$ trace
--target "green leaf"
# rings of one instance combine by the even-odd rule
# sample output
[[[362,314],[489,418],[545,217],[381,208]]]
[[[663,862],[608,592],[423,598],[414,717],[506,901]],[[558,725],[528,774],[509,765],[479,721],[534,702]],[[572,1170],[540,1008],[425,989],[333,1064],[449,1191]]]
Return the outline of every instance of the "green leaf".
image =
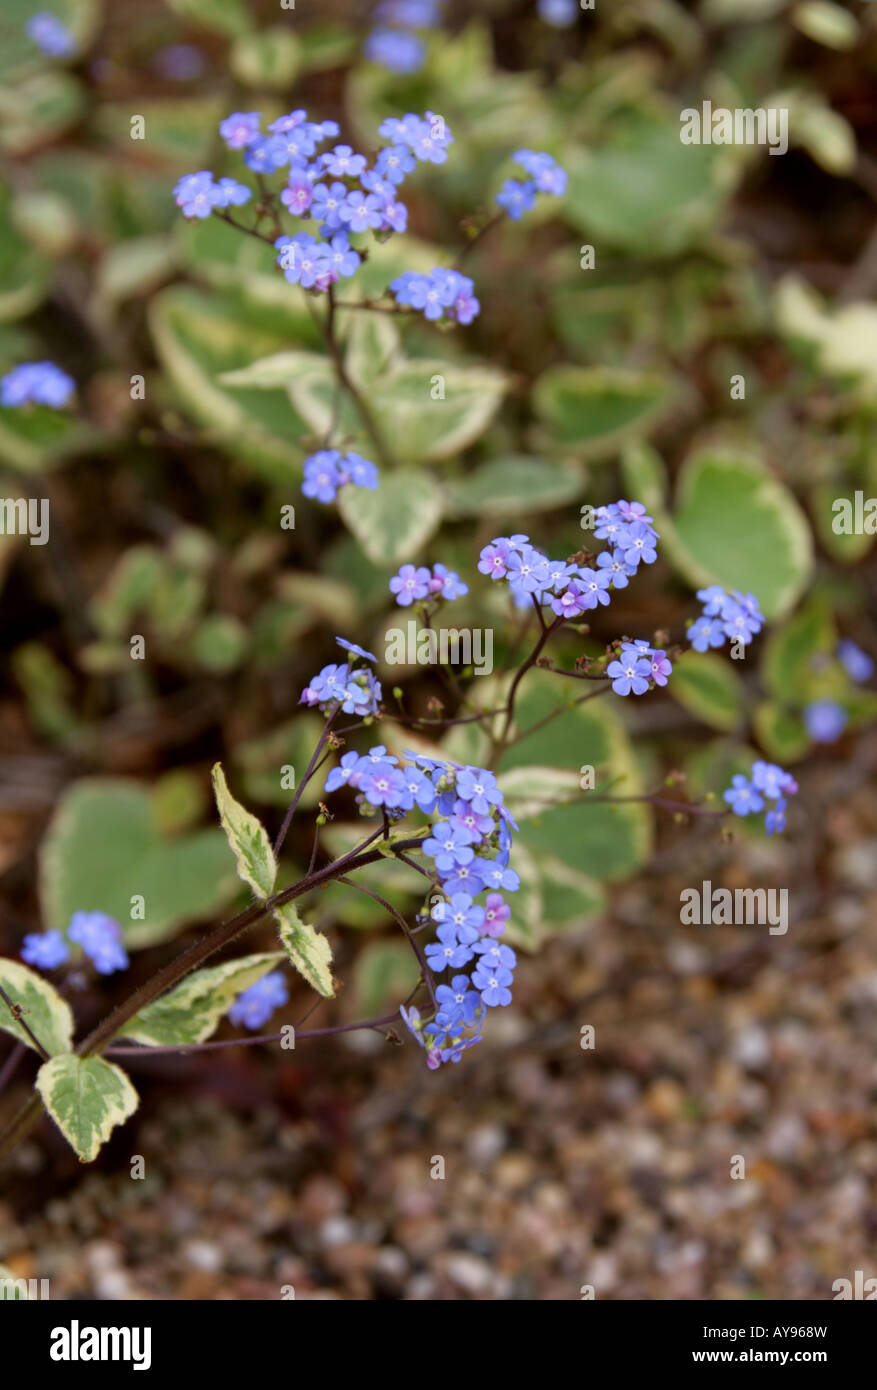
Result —
[[[74,1023],[70,1007],[49,982],[25,965],[6,958],[0,958],[0,985],[15,1005],[19,1006],[28,1025],[50,1056],[71,1051]],[[13,1017],[7,1004],[0,998],[0,1028],[31,1048],[35,1045],[21,1024]]]
[[[583,459],[612,455],[624,441],[649,429],[664,411],[672,398],[672,388],[666,379],[658,375],[618,368],[561,365],[549,369],[539,377],[534,388],[533,403],[537,415],[549,427],[551,440]]]
[[[330,943],[325,935],[301,919],[293,903],[287,903],[276,909],[273,915],[278,924],[280,940],[291,962],[308,983],[323,997],[334,997],[335,991],[331,970],[332,953]]]
[[[771,701],[763,701],[756,707],[753,720],[755,732],[762,747],[769,758],[784,765],[802,758],[810,749],[810,739],[800,714]]]
[[[380,1015],[390,1006],[400,1003],[409,995],[419,977],[418,964],[409,946],[403,941],[383,940],[370,943],[357,955],[353,973],[353,987],[356,1004],[356,1017],[368,1018]]]
[[[454,517],[483,516],[488,515],[496,517],[527,515],[556,508],[572,500],[581,491],[582,481],[579,471],[535,457],[523,455],[509,455],[493,458],[461,477],[448,480],[445,484],[446,510]]]
[[[182,924],[207,917],[229,902],[238,889],[229,861],[226,839],[219,827],[173,838],[164,837],[155,825],[151,793],[132,780],[84,778],[70,785],[61,796],[39,852],[40,897],[46,926],[65,930],[74,911],[103,911],[122,924],[126,946],[135,949],[169,938]],[[133,895],[145,898],[144,920],[131,917]]]
[[[229,790],[221,764],[216,762],[212,770],[214,791],[222,825],[229,845],[235,857],[238,876],[251,887],[256,896],[263,899],[271,895],[275,884],[277,867],[269,837],[261,822],[234,799]]]
[[[543,911],[542,921],[543,929],[542,935],[547,938],[552,932],[580,927],[605,910],[607,900],[606,891],[596,879],[549,855],[539,858],[539,865]]]
[[[252,23],[245,0],[167,0],[168,7],[182,18],[194,24],[230,37],[235,37],[246,33]]]
[[[550,807],[574,801],[585,801],[587,795],[580,787],[579,770],[529,764],[505,771],[502,778],[502,788],[506,806],[516,820],[537,816]]]
[[[282,91],[294,81],[301,65],[301,48],[296,36],[287,28],[273,26],[255,33],[242,36],[233,44],[229,57],[229,66],[234,77],[246,86],[271,91]]]
[[[861,302],[848,304],[832,311],[825,310],[819,297],[803,279],[793,274],[783,278],[776,291],[774,302],[777,325],[781,334],[791,340],[800,342],[809,348],[822,372],[871,394],[877,384],[877,305]]]
[[[345,366],[348,374],[358,388],[366,391],[386,373],[393,370],[398,360],[400,351],[400,338],[398,330],[390,315],[378,312],[359,312],[344,316],[350,321],[346,333]]]
[[[726,149],[712,145],[685,145],[681,142],[678,111],[663,118],[651,111],[620,115],[611,123],[612,137],[599,148],[576,146],[562,162],[569,171],[569,184],[563,206],[567,218],[597,245],[615,247],[648,259],[675,255],[698,242],[718,222],[721,209],[732,188],[727,172],[734,164]]]
[[[51,275],[51,263],[43,249],[39,249],[12,224],[13,204],[7,191],[0,187],[0,322],[10,322],[29,313],[40,304],[48,288]]]
[[[725,733],[740,727],[744,716],[744,692],[742,683],[730,660],[715,653],[687,651],[674,661],[672,675],[668,684],[668,693],[687,710],[710,727]]]
[[[239,666],[247,650],[248,632],[243,623],[232,615],[224,614],[212,614],[205,618],[192,633],[192,653],[196,661],[207,670],[219,674],[226,673]]]
[[[269,952],[246,956],[195,972],[168,993],[149,1004],[121,1030],[120,1035],[150,1046],[182,1046],[203,1042],[209,1038],[238,995],[272,971],[284,957],[282,952]]]
[[[77,79],[65,71],[42,69],[23,75],[13,86],[0,88],[0,148],[18,158],[59,136],[80,118],[85,108],[83,87]]]
[[[82,1161],[88,1162],[93,1160],[116,1126],[124,1122],[137,1109],[139,1098],[126,1073],[117,1066],[98,1057],[83,1058],[69,1054],[53,1058],[41,1067],[37,1076],[36,1084],[47,1110]]]
[[[30,405],[25,407],[0,410],[0,461],[25,474],[36,474],[58,466],[75,452],[81,451],[99,439],[98,431],[67,414],[44,406]]]
[[[224,373],[241,368],[280,350],[284,337],[271,329],[254,327],[230,301],[175,285],[159,294],[150,304],[149,319],[156,351],[187,412],[196,423],[203,426],[213,440],[236,459],[243,458],[272,480],[288,483],[298,475],[306,450],[303,439],[308,429],[292,407],[285,389],[255,390],[221,383]]]
[[[861,31],[856,17],[848,10],[827,0],[805,0],[793,8],[791,15],[792,23],[806,36],[828,48],[843,51],[855,47]]]
[[[463,451],[485,431],[496,412],[508,385],[506,373],[488,365],[476,363],[465,364],[426,358],[404,362],[376,382],[370,401],[386,436],[392,440],[394,452],[401,460],[420,463],[425,460],[445,458]]]
[[[834,655],[837,638],[836,630],[828,608],[819,599],[810,599],[786,624],[772,630],[767,636],[762,654],[760,672],[765,689],[780,703],[801,705],[814,693],[812,689],[820,657],[824,661]]]
[[[338,498],[338,512],[371,561],[392,567],[415,554],[437,530],[442,514],[442,495],[438,485],[428,472],[401,471],[383,472],[377,490],[348,487],[341,489]]]
[[[562,678],[537,670],[528,673],[516,703],[515,732],[522,734],[532,726],[535,731],[506,751],[500,763],[500,785],[503,789],[511,770],[535,764],[564,769],[568,776],[588,764],[595,769],[595,794],[609,788],[620,796],[636,794],[642,789],[632,747],[618,715],[603,699],[574,707]],[[645,804],[630,802],[618,805],[588,801],[589,792],[584,790],[573,804],[550,806],[523,819],[516,845],[515,867],[518,871],[517,845],[523,843],[538,856],[552,855],[571,868],[604,881],[622,878],[646,860],[651,848],[651,812]],[[534,727],[560,706],[563,712],[540,728]]]
[[[715,583],[755,594],[766,617],[773,620],[788,611],[803,590],[812,570],[812,538],[808,523],[791,492],[774,477],[756,452],[715,446],[692,454],[683,466],[677,488],[677,508],[670,527],[663,516],[657,526],[666,555],[688,581],[699,587]]]

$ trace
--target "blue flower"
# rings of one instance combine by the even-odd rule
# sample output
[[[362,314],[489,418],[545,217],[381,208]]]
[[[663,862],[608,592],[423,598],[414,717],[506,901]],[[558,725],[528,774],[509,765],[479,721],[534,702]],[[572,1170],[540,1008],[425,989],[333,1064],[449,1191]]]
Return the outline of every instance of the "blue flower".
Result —
[[[348,194],[339,209],[339,216],[351,232],[359,233],[380,227],[382,220],[382,199],[375,194],[366,193],[361,190],[354,190]]]
[[[405,798],[407,789],[403,773],[397,768],[392,766],[387,762],[379,762],[363,771],[359,785],[367,801],[374,806],[392,808],[398,808]]]
[[[520,884],[519,876],[510,868],[502,864],[499,858],[493,860],[485,858],[475,859],[473,869],[479,877],[484,887],[496,891],[501,889],[508,892],[518,891]]]
[[[459,798],[455,803],[449,823],[458,835],[463,838],[463,843],[474,844],[479,843],[486,835],[490,834],[493,828],[493,821],[490,816],[477,813],[475,809]]]
[[[341,756],[340,767],[332,769],[327,777],[324,789],[325,793],[331,793],[345,785],[358,787],[362,773],[369,765],[367,760],[363,759],[356,752],[352,751]]]
[[[43,405],[57,409],[66,405],[76,389],[73,379],[53,362],[47,360],[38,362],[22,363],[13,368],[0,379],[0,405],[7,408],[14,408],[31,403]]]
[[[350,278],[359,267],[361,258],[358,252],[350,247],[346,231],[338,231],[324,246],[323,255],[330,268],[343,278]],[[353,479],[361,486],[377,486],[377,470],[373,463],[368,466],[374,470],[375,483],[362,482],[357,478]],[[360,455],[350,454],[347,459],[359,459]]]
[[[464,1024],[469,1025],[474,1021],[479,1009],[480,997],[477,991],[473,990],[468,975],[463,974],[452,977],[450,985],[439,985],[436,990],[436,1000],[443,1010],[455,1009],[460,1013]]]
[[[69,959],[69,948],[61,932],[56,929],[51,929],[40,933],[32,933],[25,936],[23,945],[20,953],[23,960],[27,963],[41,969],[55,969]]]
[[[420,810],[428,814],[433,810],[436,800],[436,792],[432,783],[423,771],[415,765],[409,764],[403,770],[403,776],[405,781],[406,795],[403,805],[410,810],[416,805]]]
[[[535,180],[537,191],[553,196],[562,196],[566,189],[568,175],[549,154],[523,149],[516,152],[513,157],[514,162],[520,165]]]
[[[119,923],[102,912],[90,912],[80,911],[73,914],[67,930],[67,937],[80,945],[100,974],[109,974],[128,967],[129,959],[121,942],[122,932]]]
[[[229,148],[233,150],[243,150],[258,137],[260,130],[261,113],[257,112],[241,113],[236,111],[219,123],[219,132]]]
[[[558,28],[567,28],[574,25],[580,12],[578,0],[539,0],[538,7],[538,15],[545,23]]]
[[[809,735],[815,742],[828,743],[836,741],[842,733],[848,721],[848,715],[845,709],[835,701],[828,699],[823,699],[810,703],[804,710],[804,721]]]
[[[425,61],[425,46],[416,35],[383,27],[374,29],[369,35],[363,48],[363,54],[370,61],[396,73],[410,74],[419,71]]]
[[[49,12],[39,12],[27,21],[26,32],[44,55],[63,58],[72,56],[77,51],[77,42],[70,30],[58,17]]]
[[[287,138],[279,135],[259,135],[244,149],[243,158],[248,167],[255,172],[271,174],[288,165],[290,160]]]
[[[335,450],[321,450],[304,460],[304,480],[302,486],[303,495],[328,504],[334,500],[340,485],[340,454]]]
[[[864,682],[869,680],[874,672],[875,664],[871,657],[863,651],[852,641],[848,639],[843,639],[838,643],[836,655],[851,679],[857,682]]]
[[[635,567],[642,561],[647,564],[654,563],[658,557],[654,542],[657,534],[646,523],[636,522],[626,526],[619,538],[618,547],[622,553],[625,564]]]
[[[428,966],[438,974],[447,968],[458,970],[469,962],[473,957],[473,950],[459,942],[455,928],[451,924],[439,926],[437,932],[438,942],[429,944],[424,951]]]
[[[474,950],[480,958],[479,965],[483,968],[488,968],[492,969],[498,967],[511,971],[515,968],[517,961],[516,953],[505,944],[487,937],[483,937],[474,945]]]
[[[768,837],[776,833],[782,833],[786,827],[786,817],[787,803],[784,797],[779,797],[775,806],[766,811],[765,820],[765,826]]]
[[[732,786],[723,792],[724,800],[729,803],[734,814],[744,817],[754,812],[760,812],[764,806],[763,798],[758,791],[743,774],[736,774],[732,779]]]
[[[456,893],[450,896],[450,901],[439,902],[432,910],[432,918],[442,924],[447,923],[453,926],[461,943],[469,945],[478,940],[484,919],[484,909],[474,904],[472,896],[467,893]]]
[[[378,658],[374,655],[356,644],[336,636],[335,640],[338,645],[352,654],[377,663]]]
[[[506,969],[485,964],[480,959],[472,975],[472,983],[479,991],[482,1002],[489,1007],[506,1006],[510,1004],[512,999],[511,991],[508,987],[514,981],[511,972]]]
[[[506,180],[496,198],[497,204],[507,212],[511,220],[520,220],[526,212],[530,211],[535,204],[536,198],[536,186],[532,181],[524,182],[511,178]]]
[[[466,802],[480,815],[489,815],[492,807],[500,804],[504,798],[493,773],[486,770],[466,765],[459,773],[456,780],[456,788],[459,797]]]
[[[414,601],[421,600],[427,597],[429,590],[430,572],[424,565],[417,568],[411,564],[404,564],[393,578],[389,582],[390,591],[396,596],[396,601],[399,606],[410,606]]]
[[[430,592],[447,601],[453,601],[469,592],[468,585],[461,581],[457,572],[448,570],[446,566],[437,562],[433,567],[433,573],[430,582]]]
[[[174,198],[185,217],[203,219],[209,217],[215,207],[227,206],[223,192],[214,182],[212,172],[205,170],[184,176],[179,179],[173,190]]]
[[[597,558],[598,568],[608,571],[613,589],[622,589],[628,587],[629,579],[634,572],[633,567],[626,565],[622,549],[617,548],[611,551],[604,551]]]
[[[789,780],[789,776],[782,767],[759,759],[753,765],[751,771],[751,778],[753,786],[768,799],[776,799],[781,797]]]
[[[228,1011],[228,1018],[235,1026],[243,1026],[255,1031],[263,1027],[275,1009],[287,1003],[289,998],[286,981],[282,973],[275,971],[268,974],[239,994]]]
[[[596,608],[599,604],[608,605],[610,601],[610,596],[608,592],[611,582],[611,576],[604,570],[596,570],[588,568],[579,568],[576,577],[576,587],[583,594],[584,608],[589,609]]]
[[[348,192],[346,185],[337,181],[328,185],[321,183],[314,185],[311,209],[313,217],[324,222],[324,230],[337,228],[341,226],[340,208],[347,196]]]
[[[312,679],[300,698],[300,702],[309,705],[324,704],[347,699],[347,681],[349,674],[348,667],[335,664],[328,664]]]
[[[688,628],[688,637],[693,649],[699,652],[705,652],[710,648],[717,648],[724,645],[726,636],[722,622],[719,617],[712,618],[707,616],[702,616],[694,621]]]
[[[221,177],[216,183],[216,207],[241,206],[248,202],[252,195],[250,188],[229,177]]]
[[[411,172],[416,166],[416,162],[409,150],[403,143],[382,149],[378,155],[375,164],[375,172],[395,185],[402,184],[407,173]]]
[[[610,662],[606,672],[612,680],[612,690],[620,696],[627,696],[632,693],[638,696],[643,694],[648,690],[651,673],[651,666],[648,658],[622,653],[621,659]]]
[[[322,165],[329,173],[338,178],[358,176],[366,167],[366,158],[354,152],[351,146],[344,144],[338,144],[331,152],[327,152],[320,156]]]

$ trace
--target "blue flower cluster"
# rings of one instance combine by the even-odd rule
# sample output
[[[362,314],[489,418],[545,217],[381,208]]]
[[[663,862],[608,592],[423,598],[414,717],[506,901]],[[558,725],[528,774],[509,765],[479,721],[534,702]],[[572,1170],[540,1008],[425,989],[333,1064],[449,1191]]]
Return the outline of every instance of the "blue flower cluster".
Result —
[[[382,809],[394,820],[416,809],[433,818],[429,835],[422,843],[423,854],[433,861],[435,881],[442,895],[429,914],[437,926],[436,941],[426,947],[425,960],[431,973],[455,972],[450,983],[437,987],[435,1016],[425,1024],[417,1009],[401,1010],[407,1025],[428,1054],[427,1063],[431,1070],[448,1061],[459,1061],[463,1051],[481,1041],[480,1028],[488,1008],[510,1004],[516,953],[499,941],[511,912],[501,894],[519,889],[520,878],[509,866],[513,830],[518,828],[508,811],[494,775],[485,769],[405,752],[403,764],[381,744],[364,755],[347,752],[325,782],[325,793],[331,793],[346,785],[355,789],[362,808]],[[474,901],[483,893],[488,894],[483,906]],[[460,972],[474,961],[471,976]]]
[[[531,177],[526,181],[511,178],[506,181],[496,197],[497,204],[506,212],[510,219],[516,221],[533,208],[539,193],[559,197],[565,193],[568,179],[567,173],[548,153],[522,149],[514,154],[513,161],[522,167]]]
[[[363,51],[367,59],[393,72],[408,74],[420,71],[425,59],[425,47],[420,37],[413,31],[436,28],[441,18],[441,0],[382,0],[373,13],[378,23],[367,38]]]
[[[45,405],[56,409],[64,407],[69,401],[75,390],[75,384],[72,378],[54,363],[47,361],[23,363],[14,367],[0,379],[0,404],[4,407],[18,407],[31,403]]]
[[[381,240],[407,229],[407,207],[399,200],[399,186],[419,162],[444,163],[453,137],[443,118],[430,112],[385,120],[378,131],[386,143],[369,169],[367,158],[343,142],[318,155],[316,146],[340,134],[337,121],[310,122],[304,109],[297,109],[275,120],[263,132],[260,112],[234,112],[220,123],[219,130],[229,149],[241,152],[244,162],[256,175],[269,175],[286,168],[288,181],[279,198],[294,217],[318,222],[317,234],[305,232],[277,237],[278,263],[288,281],[316,293],[326,292],[331,285],[354,275],[363,258],[350,242],[350,236],[371,231]],[[230,178],[214,179],[212,172],[204,170],[180,178],[173,193],[185,217],[204,219],[216,210],[248,202],[252,190]],[[471,281],[459,276],[454,299],[459,321],[468,323],[478,310]]]
[[[287,1003],[289,995],[286,980],[281,972],[275,971],[264,976],[258,981],[240,993],[228,1011],[228,1018],[235,1026],[243,1026],[255,1031],[263,1027],[275,1009]]]
[[[128,967],[129,959],[122,943],[122,931],[119,923],[104,913],[79,911],[72,915],[66,934],[67,938],[79,945],[92,962],[98,973],[107,975]],[[41,933],[34,933],[26,935],[20,955],[24,961],[41,969],[55,969],[69,958],[69,947],[62,932],[54,929]]]
[[[437,321],[445,317],[467,326],[480,313],[480,301],[474,296],[474,281],[455,270],[436,267],[426,274],[405,272],[391,282],[389,288],[399,305],[422,311],[428,321]]]
[[[373,490],[379,486],[379,473],[375,464],[353,451],[343,455],[337,450],[323,448],[304,460],[304,478],[302,489],[303,495],[324,503],[331,503],[342,486],[348,484]]]
[[[329,664],[313,677],[299,698],[299,703],[311,707],[318,706],[323,713],[334,713],[340,707],[344,713],[365,717],[377,714],[382,694],[381,684],[368,667],[353,667],[351,659],[357,657],[376,663],[378,658],[355,644],[336,637],[336,642],[351,654],[346,665]]]
[[[797,793],[798,785],[794,778],[778,765],[759,760],[753,764],[749,778],[741,774],[735,775],[729,788],[722,795],[735,815],[745,817],[753,813],[759,813],[764,809],[766,800],[774,803],[766,812],[765,825],[768,836],[784,830],[786,823],[787,797]]]
[[[45,56],[65,58],[72,56],[77,51],[77,43],[72,33],[60,19],[50,12],[41,11],[29,18],[25,31]]]
[[[468,586],[460,579],[459,574],[436,562],[431,569],[425,566],[416,567],[412,564],[404,564],[389,582],[390,591],[394,594],[398,605],[406,607],[417,601],[447,600],[452,601],[468,593]]]
[[[645,640],[639,639],[633,642],[621,642],[617,658],[608,665],[607,674],[612,680],[612,691],[621,696],[635,695],[640,696],[655,686],[665,686],[672,671],[672,665],[664,650],[652,648]]]
[[[757,598],[751,594],[743,595],[739,590],[728,590],[717,584],[697,591],[697,596],[703,604],[703,614],[691,624],[688,630],[688,637],[694,650],[704,652],[711,648],[721,648],[727,639],[748,645],[763,626],[764,620]]]
[[[478,570],[494,579],[507,578],[516,604],[522,608],[534,599],[542,605],[550,604],[553,612],[559,616],[574,618],[586,611],[610,603],[610,590],[625,588],[641,564],[653,564],[657,557],[655,543],[658,537],[642,504],[622,501],[595,509],[595,537],[608,540],[610,548],[598,556],[596,569],[562,561],[551,561],[522,534],[496,538],[480,551]]]

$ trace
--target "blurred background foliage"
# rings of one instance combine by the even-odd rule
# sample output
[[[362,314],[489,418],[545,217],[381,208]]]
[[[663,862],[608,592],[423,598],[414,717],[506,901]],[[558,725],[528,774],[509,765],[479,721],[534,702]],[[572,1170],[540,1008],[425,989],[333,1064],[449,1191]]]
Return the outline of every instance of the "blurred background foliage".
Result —
[[[0,54],[0,367],[51,356],[78,380],[81,409],[67,416],[38,408],[0,414],[0,491],[51,498],[51,543],[43,549],[0,537],[4,622],[0,863],[7,953],[36,925],[63,927],[76,907],[118,915],[134,948],[160,945],[234,902],[239,891],[209,805],[207,769],[221,757],[240,796],[270,820],[288,800],[278,769],[305,766],[320,721],[295,709],[301,686],[332,655],[335,632],[378,651],[400,615],[388,605],[387,579],[401,561],[443,560],[471,584],[455,624],[496,627],[496,668],[517,649],[502,596],[474,572],[478,549],[500,531],[523,528],[555,556],[583,545],[578,508],[628,495],[647,503],[663,536],[659,564],[594,617],[588,651],[625,632],[683,637],[696,586],[714,581],[756,593],[771,624],[746,663],[687,653],[666,689],[630,710],[610,701],[570,711],[505,754],[505,794],[522,821],[515,941],[528,948],[602,910],[607,887],[648,862],[655,828],[645,807],[583,806],[577,792],[580,764],[629,793],[680,767],[694,792],[717,791],[757,755],[795,766],[813,751],[802,710],[827,697],[847,711],[847,740],[877,713],[877,696],[852,681],[834,655],[841,635],[875,652],[873,536],[833,533],[832,499],[877,491],[877,237],[876,233],[877,5],[767,0],[600,0],[565,30],[545,24],[530,0],[464,0],[446,5],[444,26],[423,35],[425,62],[417,73],[396,74],[362,56],[372,17],[364,4],[301,0],[288,12],[261,0],[51,0],[79,42],[72,61],[45,60],[25,37],[24,23],[43,3],[4,0]],[[200,168],[243,176],[217,135],[217,121],[236,108],[276,116],[295,106],[341,122],[343,137],[368,152],[386,115],[430,109],[447,119],[456,139],[446,166],[421,166],[405,185],[411,231],[374,250],[350,293],[379,294],[398,272],[452,262],[508,173],[517,147],[548,149],[571,174],[568,195],[488,234],[467,263],[483,307],[476,324],[444,335],[421,322],[342,314],[347,370],[370,399],[397,462],[378,489],[327,509],[300,496],[301,462],[325,433],[335,387],[306,298],[277,274],[270,249],[216,221],[184,223],[170,194],[179,175]],[[323,923],[380,932],[350,954],[356,981],[342,1007],[373,1013],[407,988],[409,965],[378,904],[335,885],[309,905]],[[679,111],[706,98],[725,106],[787,106],[790,151],[680,143]],[[568,692],[533,672],[520,699],[519,730],[538,724]],[[412,909],[423,890],[403,864],[380,864],[363,881]],[[403,684],[406,710],[423,713],[437,686],[420,669],[381,668],[385,689]],[[450,755],[478,760],[481,736],[469,725],[440,740]],[[308,861],[310,832],[289,839],[287,878]],[[357,827],[339,818],[325,834],[329,849],[345,848]],[[148,920],[129,923],[128,898],[149,883]],[[340,417],[351,446],[372,454],[354,411]],[[474,683],[483,702],[502,696],[497,678]],[[145,636],[148,660],[130,661],[131,634]],[[413,740],[390,724],[381,733],[395,749]],[[445,377],[446,399],[429,399],[432,374]],[[281,528],[281,508],[294,505],[295,529]],[[744,377],[745,399],[731,399],[730,379]],[[538,802],[546,784],[558,792],[548,812]]]

